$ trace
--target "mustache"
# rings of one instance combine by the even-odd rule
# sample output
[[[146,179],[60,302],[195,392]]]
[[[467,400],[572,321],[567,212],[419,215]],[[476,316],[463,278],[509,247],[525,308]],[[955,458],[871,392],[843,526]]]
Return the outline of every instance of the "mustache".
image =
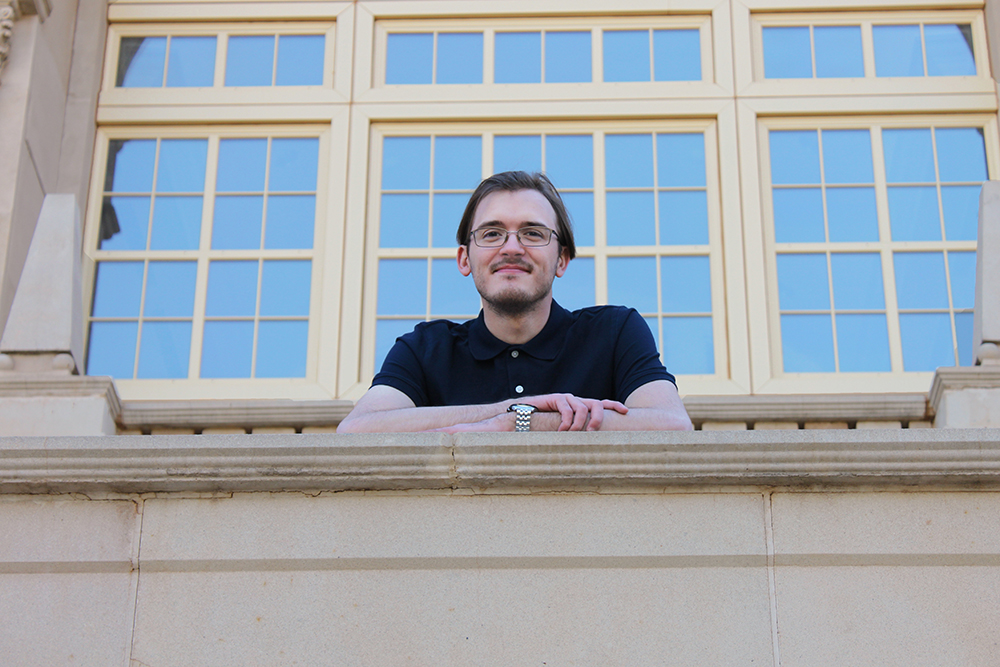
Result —
[[[495,272],[503,268],[514,267],[522,269],[528,272],[532,271],[531,265],[520,259],[505,259],[494,263],[490,267],[490,273]]]

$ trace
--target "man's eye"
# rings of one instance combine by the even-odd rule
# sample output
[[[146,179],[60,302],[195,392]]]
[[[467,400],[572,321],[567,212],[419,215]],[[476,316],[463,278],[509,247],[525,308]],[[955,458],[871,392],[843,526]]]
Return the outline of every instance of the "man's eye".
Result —
[[[482,240],[495,240],[505,235],[504,233],[497,230],[485,230],[480,232]]]
[[[529,229],[525,229],[521,231],[522,237],[528,240],[535,241],[540,241],[545,238],[545,234],[540,230]]]

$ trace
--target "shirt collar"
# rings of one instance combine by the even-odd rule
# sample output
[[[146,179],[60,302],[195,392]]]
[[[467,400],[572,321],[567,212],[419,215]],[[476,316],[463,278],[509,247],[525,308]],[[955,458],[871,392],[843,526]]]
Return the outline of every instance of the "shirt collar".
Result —
[[[485,324],[483,311],[470,323],[468,340],[470,353],[478,361],[485,361],[495,357],[509,348],[515,347],[539,359],[554,360],[562,348],[566,329],[571,320],[570,313],[552,300],[549,317],[543,329],[532,339],[521,345],[511,345],[497,338],[490,332]]]

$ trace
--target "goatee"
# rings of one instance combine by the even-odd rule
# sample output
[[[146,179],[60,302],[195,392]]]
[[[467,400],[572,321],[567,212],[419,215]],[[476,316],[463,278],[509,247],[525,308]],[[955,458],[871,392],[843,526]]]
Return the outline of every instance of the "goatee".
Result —
[[[511,290],[497,295],[487,296],[483,294],[481,299],[498,315],[510,318],[516,318],[524,315],[533,309],[542,299],[545,295],[531,295]]]

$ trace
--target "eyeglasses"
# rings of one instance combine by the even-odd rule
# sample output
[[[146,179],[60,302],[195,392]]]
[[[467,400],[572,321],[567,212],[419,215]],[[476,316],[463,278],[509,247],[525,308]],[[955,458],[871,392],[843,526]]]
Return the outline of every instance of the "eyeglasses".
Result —
[[[472,232],[471,237],[477,246],[487,248],[496,248],[505,245],[510,235],[515,234],[519,243],[525,247],[540,247],[547,246],[554,235],[558,240],[558,234],[550,228],[541,226],[530,226],[521,228],[515,231],[508,231],[500,228],[492,227],[481,228]]]

